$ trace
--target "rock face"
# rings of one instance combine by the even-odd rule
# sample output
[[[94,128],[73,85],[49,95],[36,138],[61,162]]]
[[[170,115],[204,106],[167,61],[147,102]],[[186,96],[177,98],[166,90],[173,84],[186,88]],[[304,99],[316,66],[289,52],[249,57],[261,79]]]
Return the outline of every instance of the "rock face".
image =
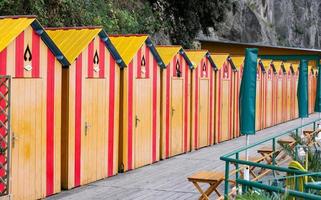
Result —
[[[227,13],[227,18],[219,27],[218,31],[212,31],[208,38],[219,40],[228,40],[240,42],[245,42],[267,44],[272,45],[287,46],[311,48],[321,48],[321,0],[239,0],[233,1],[231,11]]]

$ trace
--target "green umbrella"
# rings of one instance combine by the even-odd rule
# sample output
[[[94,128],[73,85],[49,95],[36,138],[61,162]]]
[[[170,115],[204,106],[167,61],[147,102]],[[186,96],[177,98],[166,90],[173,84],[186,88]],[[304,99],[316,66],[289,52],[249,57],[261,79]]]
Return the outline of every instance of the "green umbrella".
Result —
[[[241,83],[239,99],[240,109],[240,130],[241,134],[246,135],[251,135],[255,134],[255,130],[256,100],[256,89],[257,69],[257,65],[258,49],[254,48],[246,48],[246,54],[243,74]]]
[[[298,102],[299,116],[301,119],[301,126],[303,126],[303,118],[308,117],[308,61],[306,60],[300,60],[299,73],[299,78],[298,83],[297,94]],[[303,128],[301,128],[301,135],[303,135]]]
[[[315,112],[319,112],[320,114],[321,110],[321,72],[320,74],[321,70],[321,66],[319,63],[318,67],[318,71],[317,86],[316,94],[315,105]]]
[[[249,144],[249,135],[254,135],[255,131],[256,99],[256,89],[257,67],[258,49],[254,48],[247,48],[246,53],[242,78],[239,98],[240,112],[239,111],[240,119],[240,130],[241,134],[246,135],[246,146],[250,145]],[[247,166],[244,171],[244,179],[249,180],[249,167]],[[246,155],[247,162],[249,157],[248,154],[248,149],[245,153]]]
[[[321,72],[320,74],[321,70],[321,66],[319,63],[318,67],[318,71],[317,86],[316,94],[315,105],[315,112],[319,112],[319,118],[321,118]],[[320,123],[319,126],[320,128]]]
[[[299,117],[302,118],[308,117],[308,61],[306,60],[302,60],[300,61],[299,72],[299,76],[297,92],[298,103],[299,113]]]

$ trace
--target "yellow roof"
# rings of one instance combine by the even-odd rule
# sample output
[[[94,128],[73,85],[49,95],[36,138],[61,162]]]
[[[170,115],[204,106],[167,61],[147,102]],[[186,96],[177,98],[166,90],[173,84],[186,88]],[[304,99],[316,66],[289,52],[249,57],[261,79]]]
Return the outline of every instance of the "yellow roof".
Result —
[[[57,29],[47,29],[46,31],[50,37],[62,52],[68,61],[69,63],[73,63],[75,60],[80,54],[89,44],[98,34],[103,29],[101,28],[87,28],[83,27],[85,28],[79,28]]]
[[[180,46],[156,46],[156,49],[158,53],[163,61],[166,67],[168,65],[176,54],[179,53],[180,49],[182,49],[182,47]]]
[[[1,51],[5,48],[22,32],[35,20],[35,17],[27,17],[15,18],[11,18],[7,17],[9,18],[0,18],[0,51]]]
[[[136,54],[137,52],[143,45],[148,38],[148,35],[124,35],[116,36],[110,35],[109,37],[112,43],[124,61],[126,65],[128,65]]]
[[[187,57],[189,58],[192,63],[195,69],[197,66],[206,55],[206,53],[209,51],[201,50],[186,50]]]
[[[289,62],[283,62],[284,67],[286,71],[286,72],[290,71],[290,69],[291,63]]]
[[[273,61],[273,63],[277,73],[280,71],[281,67],[282,61]]]
[[[232,61],[237,69],[241,67],[243,65],[245,57],[243,56],[231,56]]]
[[[265,69],[271,68],[270,67],[270,63],[271,65],[272,60],[261,60],[261,61],[263,64]]]
[[[218,69],[220,69],[226,61],[229,55],[230,54],[214,54],[214,55],[212,54],[211,56],[213,59]]]

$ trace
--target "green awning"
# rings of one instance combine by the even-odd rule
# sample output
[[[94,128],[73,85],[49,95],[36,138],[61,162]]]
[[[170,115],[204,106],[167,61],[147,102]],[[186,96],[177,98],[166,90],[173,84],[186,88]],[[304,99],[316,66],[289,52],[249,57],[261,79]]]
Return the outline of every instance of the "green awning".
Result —
[[[246,51],[243,74],[242,78],[239,98],[240,110],[239,114],[240,116],[240,130],[241,134],[246,135],[250,135],[255,134],[256,100],[256,84],[257,72],[257,68],[258,48],[247,48]]]
[[[321,70],[321,66],[319,63],[318,67],[318,71],[317,86],[316,94],[315,105],[315,112],[321,112],[321,72],[320,74]]]
[[[308,61],[306,60],[300,60],[299,72],[299,76],[297,92],[298,103],[299,113],[299,117],[302,118],[308,117]]]

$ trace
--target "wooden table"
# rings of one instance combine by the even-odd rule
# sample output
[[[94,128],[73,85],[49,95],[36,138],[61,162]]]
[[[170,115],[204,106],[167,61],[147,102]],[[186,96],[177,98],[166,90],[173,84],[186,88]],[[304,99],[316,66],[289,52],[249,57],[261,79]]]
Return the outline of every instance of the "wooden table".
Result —
[[[225,178],[225,174],[222,172],[202,171],[201,171],[194,174],[187,178],[189,180],[188,181],[192,182],[199,192],[201,193],[200,200],[206,199],[208,200],[210,195],[215,191],[219,198],[221,195],[217,189],[218,186],[223,182]],[[204,192],[202,189],[199,184],[201,183],[205,183],[209,184],[209,186]]]

